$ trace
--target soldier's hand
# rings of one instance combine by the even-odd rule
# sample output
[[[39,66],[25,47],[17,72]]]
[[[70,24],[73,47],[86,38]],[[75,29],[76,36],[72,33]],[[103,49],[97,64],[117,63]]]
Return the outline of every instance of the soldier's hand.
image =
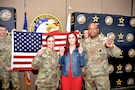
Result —
[[[83,50],[81,43],[80,42],[80,47],[79,45],[78,50],[80,54],[84,51]]]
[[[43,53],[43,49],[40,49],[40,51],[39,49],[37,53],[40,57]]]
[[[82,77],[85,78],[86,74],[85,72],[82,72]]]
[[[6,71],[11,71],[11,68],[7,66],[5,68]]]
[[[56,83],[56,88],[60,87],[59,86],[59,82]]]
[[[114,44],[111,39],[107,38],[105,42],[105,46],[108,48],[113,48],[114,46]]]

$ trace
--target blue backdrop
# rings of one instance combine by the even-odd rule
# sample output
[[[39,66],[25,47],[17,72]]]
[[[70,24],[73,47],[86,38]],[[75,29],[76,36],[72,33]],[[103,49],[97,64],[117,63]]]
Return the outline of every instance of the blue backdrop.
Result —
[[[100,35],[102,35],[106,36],[108,32],[109,34],[114,40],[116,45],[121,48],[121,54],[120,58],[109,58],[109,68],[110,74],[111,88],[121,88],[126,87],[124,88],[134,87],[135,85],[135,42],[134,38],[135,32],[135,17],[129,16],[118,15],[106,14],[91,13],[79,12],[76,12],[72,13],[72,25],[71,30],[73,31],[78,30],[82,33],[84,29],[87,29],[88,24],[91,22],[97,23],[99,25],[100,31]]]

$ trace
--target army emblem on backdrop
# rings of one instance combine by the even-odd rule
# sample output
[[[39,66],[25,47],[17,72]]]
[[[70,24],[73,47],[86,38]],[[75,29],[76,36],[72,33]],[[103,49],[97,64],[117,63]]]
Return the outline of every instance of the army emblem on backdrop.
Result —
[[[77,17],[77,22],[80,24],[84,24],[86,22],[86,18],[84,14],[79,14]]]
[[[7,21],[11,19],[12,15],[10,11],[6,9],[4,9],[0,11],[0,19],[4,21]]]
[[[129,42],[132,42],[134,39],[134,35],[132,33],[128,33],[126,36],[126,40]]]
[[[118,36],[119,40],[118,38],[117,42],[124,42],[124,34],[123,33],[119,33]]]
[[[133,27],[135,27],[135,18],[131,18],[129,23],[131,23],[129,24]]]
[[[135,55],[135,50],[134,49],[130,49],[128,52],[129,57],[134,57]]]
[[[129,78],[127,81],[127,85],[134,85],[134,79],[133,78]]]
[[[75,19],[74,15],[71,15],[71,23],[74,23],[74,19]]]
[[[125,22],[124,24],[125,19],[122,17],[121,17],[117,20],[119,20],[118,26],[125,26]]]
[[[116,73],[118,74],[119,73],[123,73],[123,66],[120,64],[119,64],[115,67],[117,67],[117,69]]]
[[[105,18],[105,22],[107,25],[111,25],[113,22],[113,18],[110,16],[106,16]]]
[[[42,14],[38,16],[32,21],[32,22],[30,26],[30,31],[32,32],[36,32],[49,33],[58,32],[62,32],[63,30],[61,22],[54,16],[49,14]]]
[[[117,85],[121,85],[122,84],[122,80],[120,79],[119,79],[116,81]]]
[[[125,67],[125,71],[127,72],[131,72],[132,70],[132,65],[131,64],[127,64]]]
[[[95,23],[99,24],[99,17],[96,15],[92,17],[94,23]]]
[[[107,32],[107,37],[113,40],[115,40],[115,33],[111,32],[109,32],[108,34]]]
[[[110,75],[112,72],[113,74],[114,68],[115,67],[111,64],[109,64],[109,69],[108,67]]]

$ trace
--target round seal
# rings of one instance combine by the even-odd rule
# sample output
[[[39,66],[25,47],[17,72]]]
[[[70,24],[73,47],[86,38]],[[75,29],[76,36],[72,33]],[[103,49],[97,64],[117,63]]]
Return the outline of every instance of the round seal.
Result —
[[[72,16],[71,14],[71,22],[74,23],[74,19],[75,19],[73,14]]]
[[[129,78],[127,81],[127,85],[134,85],[134,79],[133,78]]]
[[[129,23],[131,23],[129,24],[133,27],[135,27],[135,18],[131,18]]]
[[[105,22],[107,25],[111,25],[113,22],[113,18],[110,16],[106,16],[105,18]]]
[[[125,71],[127,72],[131,72],[132,70],[132,65],[131,64],[127,64],[125,67]]]
[[[109,64],[108,70],[109,68],[109,73],[112,73],[114,70],[114,66],[111,64]]]
[[[37,32],[48,33],[52,32],[50,33],[55,32],[62,32],[63,30],[61,22],[54,16],[49,14],[42,14],[38,16],[32,21],[32,22],[30,26],[30,31],[33,32]]]
[[[129,42],[132,42],[134,39],[134,35],[132,33],[128,33],[126,36],[126,40]]]
[[[86,22],[86,18],[85,15],[81,14],[80,13],[77,17],[77,22],[80,24],[84,24]]]
[[[109,32],[108,34],[107,32],[107,37],[113,40],[115,40],[115,34],[113,32]]]
[[[135,50],[134,49],[130,49],[128,52],[129,57],[134,57],[135,55]]]
[[[0,11],[0,19],[4,21],[6,21],[10,20],[12,15],[10,11],[6,9],[4,9]]]

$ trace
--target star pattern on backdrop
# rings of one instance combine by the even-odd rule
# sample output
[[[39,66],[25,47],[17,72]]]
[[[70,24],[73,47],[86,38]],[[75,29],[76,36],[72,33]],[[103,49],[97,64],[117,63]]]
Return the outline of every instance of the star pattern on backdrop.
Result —
[[[100,35],[100,37],[104,37],[106,35],[102,32],[98,35]]]
[[[119,79],[116,81],[117,85],[121,85],[122,81],[122,80]]]
[[[122,24],[124,23],[124,20],[122,16],[120,19],[119,17],[119,23]]]
[[[93,22],[98,22],[99,17],[96,15],[93,17],[91,18],[93,18]]]
[[[121,33],[118,35],[119,39],[123,39],[124,36],[123,33]]]
[[[121,49],[120,51],[120,55],[122,55],[123,51]]]
[[[118,72],[119,71],[122,70],[122,66],[123,67],[120,63],[117,67]]]

